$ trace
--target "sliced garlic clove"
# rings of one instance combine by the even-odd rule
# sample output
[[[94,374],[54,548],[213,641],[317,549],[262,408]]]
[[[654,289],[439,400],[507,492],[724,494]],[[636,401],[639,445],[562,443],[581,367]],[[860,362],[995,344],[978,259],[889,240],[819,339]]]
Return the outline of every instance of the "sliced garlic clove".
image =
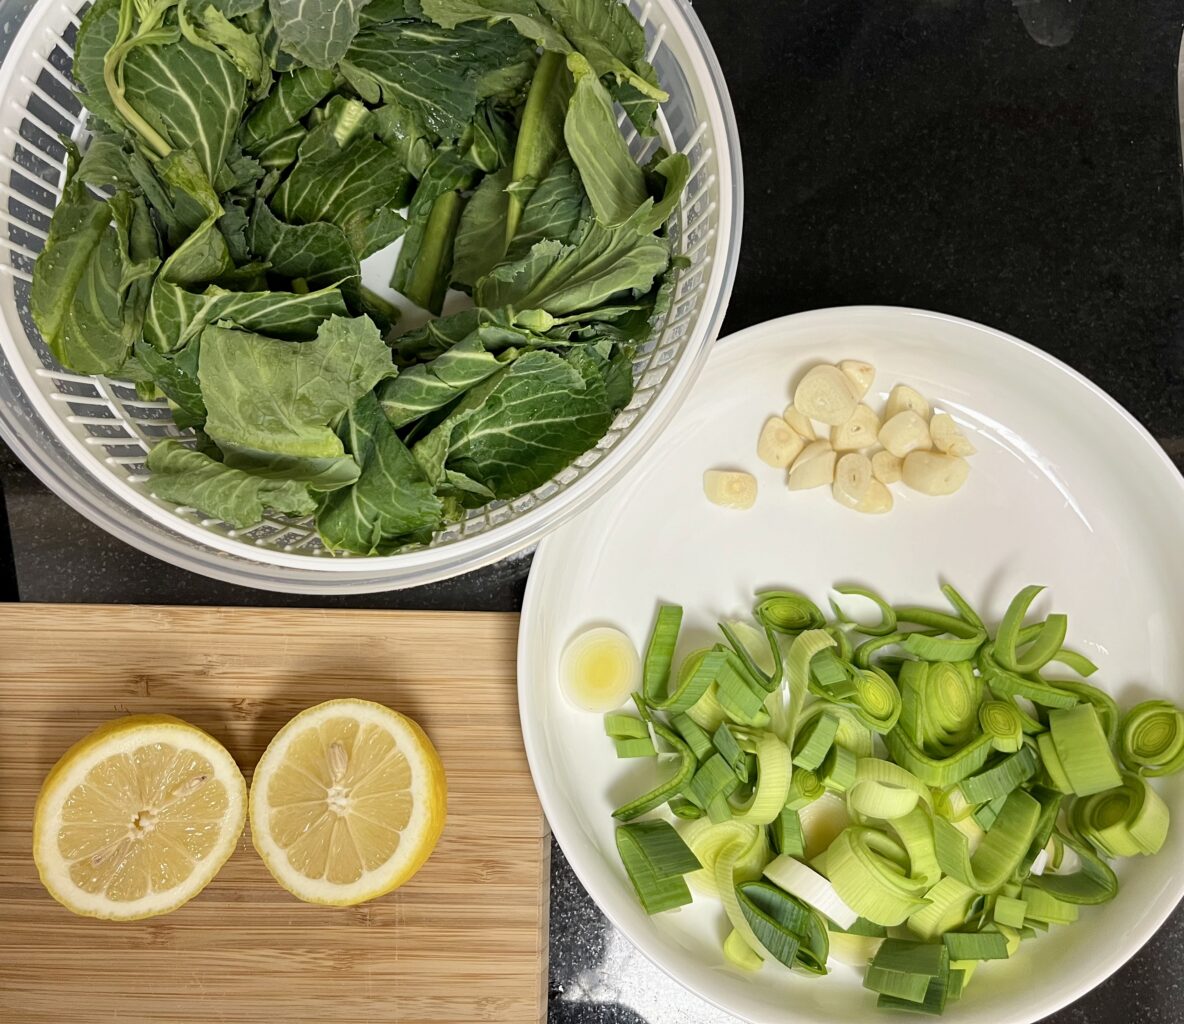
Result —
[[[857,401],[845,374],[833,365],[818,365],[808,371],[799,383],[795,391],[793,404],[802,414],[831,426],[840,424],[850,417],[854,411]]]
[[[839,370],[846,376],[855,395],[859,399],[863,398],[870,388],[875,376],[875,368],[869,363],[858,360],[843,360],[838,363]]]
[[[833,449],[828,439],[822,438],[807,444],[795,460],[793,464],[795,466],[806,462],[825,453],[833,453]]]
[[[762,429],[757,446],[758,457],[767,464],[776,468],[786,468],[797,458],[806,445],[805,440],[781,417],[773,416],[766,421]]]
[[[879,430],[878,437],[880,444],[893,455],[903,458],[914,450],[931,448],[932,442],[927,423],[919,414],[911,410],[904,410],[889,418]]]
[[[962,458],[934,451],[913,451],[904,457],[902,467],[902,479],[907,486],[924,494],[936,496],[952,494],[964,484],[969,471],[969,464]]]
[[[833,482],[837,455],[828,448],[809,459],[799,458],[788,474],[787,485],[789,490],[802,490],[829,485]]]
[[[872,479],[865,495],[856,507],[856,511],[871,514],[882,514],[892,511],[894,500],[892,494],[886,485],[878,479]]]
[[[783,417],[792,429],[807,441],[815,441],[817,437],[812,421],[798,410],[791,404],[784,410]]]
[[[856,508],[864,499],[872,482],[872,472],[871,461],[864,455],[852,452],[841,456],[835,465],[832,492],[838,502],[848,508]]]
[[[887,401],[884,416],[885,421],[889,420],[903,411],[910,410],[916,413],[924,420],[928,421],[931,413],[930,404],[918,391],[906,385],[897,385],[892,390]]]
[[[881,450],[874,453],[871,457],[873,475],[876,480],[886,485],[892,484],[900,481],[902,462],[901,458],[886,450]]]
[[[929,427],[934,446],[938,451],[955,456],[963,457],[975,454],[976,450],[974,446],[965,436],[957,426],[952,417],[945,413],[937,413],[931,418]]]
[[[832,428],[830,434],[831,445],[837,451],[852,451],[867,448],[875,443],[881,422],[871,408],[864,404],[859,404],[852,415],[843,423]]]
[[[757,491],[757,481],[751,474],[741,471],[708,470],[704,472],[703,482],[704,492],[709,501],[717,505],[741,510],[751,508],[755,502]]]

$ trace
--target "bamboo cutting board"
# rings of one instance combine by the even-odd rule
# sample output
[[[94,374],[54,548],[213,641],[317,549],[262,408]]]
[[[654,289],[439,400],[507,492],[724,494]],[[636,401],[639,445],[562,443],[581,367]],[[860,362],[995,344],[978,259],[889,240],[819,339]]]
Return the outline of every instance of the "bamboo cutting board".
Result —
[[[0,1020],[10,1024],[215,1021],[255,1024],[298,1021],[433,1024],[479,1021],[536,1022],[544,1018],[548,844],[522,747],[515,693],[516,616],[493,614],[24,605],[0,605]],[[442,755],[449,787],[447,824],[437,850],[413,880],[395,893],[356,908],[331,908],[303,905],[272,881],[245,834],[234,855],[204,893],[174,913],[144,922],[114,924],[75,917],[55,903],[39,885],[31,854],[32,809],[43,776],[68,745],[106,720],[125,713],[168,712],[206,729],[228,746],[247,776],[274,732],[298,710],[341,695],[380,701],[420,721]]]

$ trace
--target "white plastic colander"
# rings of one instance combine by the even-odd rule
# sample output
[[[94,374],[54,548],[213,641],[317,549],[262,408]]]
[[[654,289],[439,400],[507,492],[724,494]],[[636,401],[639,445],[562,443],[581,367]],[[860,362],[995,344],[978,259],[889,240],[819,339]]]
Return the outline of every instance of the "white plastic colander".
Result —
[[[542,487],[513,501],[492,503],[438,533],[429,546],[390,557],[335,556],[322,548],[312,522],[272,517],[244,531],[154,497],[143,460],[158,438],[178,434],[165,402],[142,402],[125,382],[64,372],[47,349],[29,315],[30,275],[62,186],[65,152],[59,137],[85,138],[85,114],[74,94],[70,73],[78,21],[89,5],[59,0],[38,0],[25,16],[0,70],[0,315],[0,436],[50,488],[88,518],[125,541],[179,566],[233,583],[278,591],[316,593],[360,593],[418,585],[466,572],[520,551],[594,500],[626,470],[666,425],[696,377],[720,327],[734,278],[740,237],[742,194],[738,137],[726,85],[702,27],[685,0],[651,0],[630,5],[647,31],[650,59],[671,98],[658,113],[659,139],[642,139],[629,130],[629,147],[642,159],[658,145],[688,154],[693,172],[679,213],[670,225],[675,251],[688,257],[691,266],[677,271],[672,308],[635,362],[635,396],[600,443]],[[5,36],[20,19],[19,6],[0,3]]]

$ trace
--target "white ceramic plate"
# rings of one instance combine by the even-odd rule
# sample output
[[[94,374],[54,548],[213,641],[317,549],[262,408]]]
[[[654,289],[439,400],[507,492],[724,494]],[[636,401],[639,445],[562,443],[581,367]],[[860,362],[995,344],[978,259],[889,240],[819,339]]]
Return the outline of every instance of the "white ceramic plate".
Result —
[[[527,591],[519,644],[519,695],[526,748],[546,815],[578,877],[611,920],[652,960],[690,989],[728,1011],[753,1021],[864,1022],[875,1018],[874,997],[860,987],[860,972],[840,966],[824,979],[801,978],[771,964],[752,977],[726,966],[720,951],[725,917],[713,900],[649,919],[637,903],[614,849],[612,807],[650,787],[660,773],[651,763],[616,760],[600,716],[573,709],[556,685],[560,651],[574,632],[596,623],[619,624],[642,650],[657,601],[681,603],[687,611],[684,629],[702,641],[718,619],[747,612],[753,590],[778,585],[803,590],[822,604],[832,582],[864,581],[894,600],[942,605],[939,582],[952,581],[990,620],[997,621],[1011,595],[1028,582],[1049,585],[1041,606],[1069,613],[1071,643],[1100,663],[1099,680],[1126,705],[1155,694],[1184,700],[1184,481],[1150,436],[1110,398],[1066,366],[1008,335],[948,316],[893,308],[862,307],[803,313],[748,329],[718,345],[692,395],[665,433],[631,473],[593,507],[540,544]],[[910,383],[958,420],[978,448],[966,487],[953,498],[928,498],[895,486],[896,508],[888,517],[862,516],[836,505],[828,489],[789,493],[781,472],[762,465],[753,452],[763,419],[789,402],[792,381],[812,363],[863,358],[879,370],[869,401],[877,406],[896,382]],[[1158,857],[1120,863],[1121,893],[1109,906],[1083,909],[1081,922],[1026,943],[1013,961],[986,964],[945,1020],[981,1024],[1029,1024],[1073,1000],[1113,972],[1151,936],[1184,893],[1184,779],[1160,786],[1179,822]],[[710,467],[744,467],[758,476],[760,492],[754,509],[739,513],[706,503],[701,474]]]

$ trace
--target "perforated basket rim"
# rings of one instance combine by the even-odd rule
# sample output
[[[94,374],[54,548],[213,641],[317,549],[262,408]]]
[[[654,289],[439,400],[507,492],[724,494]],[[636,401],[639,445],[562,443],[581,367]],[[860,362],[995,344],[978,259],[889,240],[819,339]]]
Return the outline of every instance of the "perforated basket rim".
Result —
[[[716,150],[717,208],[710,236],[700,243],[714,247],[702,307],[689,325],[686,340],[648,405],[636,414],[638,420],[579,477],[528,509],[469,536],[393,555],[336,557],[263,548],[244,538],[219,534],[166,508],[103,466],[100,459],[77,452],[81,444],[35,380],[19,349],[24,344],[5,328],[0,331],[0,352],[39,420],[63,447],[58,460],[30,442],[0,405],[0,435],[44,483],[81,513],[134,546],[166,561],[236,584],[290,592],[363,592],[417,585],[457,575],[520,552],[599,498],[626,472],[671,419],[697,377],[721,325],[738,263],[743,201],[739,141],[733,111],[720,68],[701,24],[685,0],[649,0],[642,9],[645,17],[658,10],[659,43],[677,40],[680,69],[687,78],[699,82],[705,109],[696,113],[709,126]],[[28,13],[0,69],[0,101],[24,114],[33,83],[22,72],[29,58],[49,68],[47,53],[61,41],[61,33],[46,23],[53,13],[75,21],[78,6],[57,0],[39,0]],[[97,507],[85,490],[62,473],[82,469],[110,496],[149,518],[164,536],[150,535]],[[9,315],[17,314],[15,290],[9,287],[0,299]],[[19,76],[26,91],[18,101],[12,88]],[[10,267],[0,264],[0,270],[11,278]]]

